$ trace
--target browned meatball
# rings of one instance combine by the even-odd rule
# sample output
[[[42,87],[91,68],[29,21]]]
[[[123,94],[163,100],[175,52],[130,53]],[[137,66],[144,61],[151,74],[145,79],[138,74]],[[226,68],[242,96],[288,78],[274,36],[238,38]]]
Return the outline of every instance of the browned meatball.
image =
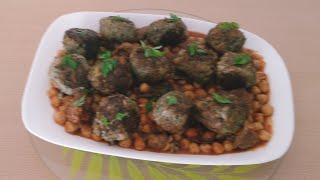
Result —
[[[246,39],[242,32],[239,30],[239,26],[237,23],[231,22],[224,22],[220,23],[215,27],[210,30],[206,38],[206,41],[208,45],[209,46],[215,50],[220,53],[223,53],[227,51],[233,51],[235,52],[240,51],[245,42]]]
[[[235,140],[235,146],[241,149],[247,149],[253,147],[259,143],[259,137],[257,133],[252,130],[246,129],[245,129],[241,131],[239,135],[238,134]]]
[[[155,107],[153,109],[153,113],[154,121],[163,129],[171,133],[179,132],[183,129],[185,124],[186,124],[192,103],[183,93],[176,91],[171,91],[160,97],[156,103]]]
[[[93,126],[94,131],[93,132],[97,135],[102,137],[105,141],[112,142],[118,140],[123,140],[129,137],[128,135],[136,130],[139,120],[138,108],[136,103],[129,98],[125,96],[120,94],[115,94],[117,95],[112,95],[101,99],[96,115]]]

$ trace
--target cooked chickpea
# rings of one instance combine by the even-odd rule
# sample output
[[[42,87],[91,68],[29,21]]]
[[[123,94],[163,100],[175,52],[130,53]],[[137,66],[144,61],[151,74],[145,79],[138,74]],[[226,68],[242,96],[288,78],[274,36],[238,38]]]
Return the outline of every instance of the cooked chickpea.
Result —
[[[198,144],[196,143],[192,143],[194,142],[190,143],[189,148],[189,152],[193,154],[196,154],[200,152],[200,149]]]
[[[263,72],[258,71],[257,73],[256,71],[256,76],[257,82],[261,82],[266,80],[267,77],[265,73]]]
[[[148,112],[147,111],[146,108],[141,108],[140,110],[140,114],[144,114]]]
[[[212,150],[211,145],[209,144],[201,144],[200,147],[200,151],[206,154],[210,154]]]
[[[214,87],[212,87],[208,89],[208,93],[211,94],[212,94],[216,91]]]
[[[254,116],[254,120],[258,122],[263,122],[264,120],[264,115],[261,113],[255,113]]]
[[[201,37],[198,37],[197,40],[199,44],[205,44],[205,39]]]
[[[253,111],[259,111],[261,107],[260,103],[257,101],[253,101],[253,106],[252,104]]]
[[[266,104],[267,103],[269,99],[267,95],[263,94],[258,94],[256,97],[256,98],[260,103],[261,104]]]
[[[150,91],[150,87],[147,83],[144,83],[140,84],[140,92],[143,93],[148,93]]]
[[[196,89],[195,92],[195,96],[198,97],[203,98],[201,97],[206,97],[207,96],[207,92],[205,90],[201,89]]]
[[[74,133],[79,129],[79,125],[71,122],[70,121],[66,121],[64,127],[65,127],[65,131],[69,133]]]
[[[198,130],[195,128],[189,128],[185,133],[185,135],[189,138],[194,138],[198,136]]]
[[[273,113],[273,107],[269,104],[265,104],[267,105],[263,105],[261,108],[261,112],[266,116],[271,116]]]
[[[173,137],[175,141],[180,141],[182,137],[181,134],[174,134]]]
[[[261,93],[261,91],[257,86],[254,86],[251,88],[251,92],[256,95]]]
[[[264,130],[262,130],[259,132],[259,136],[260,140],[265,141],[267,141],[271,139],[271,135],[268,131]]]
[[[102,139],[103,138],[95,134],[92,134],[91,137],[94,141],[101,141]]]
[[[51,96],[51,105],[55,108],[57,108],[60,104],[60,100],[57,96],[53,96],[52,98]]]
[[[131,139],[127,139],[119,141],[118,145],[119,143],[119,147],[120,146],[124,148],[129,148],[130,147],[132,143]]]
[[[233,144],[229,141],[224,141],[223,145],[226,152],[231,152],[234,148]]]
[[[146,146],[146,145],[142,138],[140,137],[136,137],[134,141],[134,148],[137,150],[144,150]]]
[[[269,85],[267,81],[266,80],[262,80],[258,85],[260,90],[264,93],[270,92],[269,91]]]
[[[266,117],[264,124],[264,129],[267,131],[271,133],[272,131],[272,118],[269,116],[270,117]]]
[[[224,152],[224,146],[221,144],[217,142],[216,142],[212,144],[212,148],[213,152],[217,153],[215,154],[220,154]]]
[[[207,131],[203,133],[201,139],[208,142],[213,140],[215,137],[215,133],[211,131]]]
[[[57,89],[52,87],[52,88],[49,89],[48,94],[49,97],[57,96],[58,94],[58,93]]]
[[[66,120],[65,113],[62,111],[56,111],[54,114],[54,119],[56,123],[60,125],[64,125]]]
[[[256,130],[260,130],[264,128],[265,127],[261,124],[263,123],[257,122],[253,123],[252,123],[250,127],[252,129],[258,131]]]
[[[195,88],[200,88],[201,87],[198,83],[194,82],[193,85]]]
[[[122,56],[120,58],[119,56],[118,62],[119,60],[119,64],[126,64],[126,58]]]
[[[151,128],[149,124],[146,124],[142,126],[141,131],[145,133],[150,133],[151,132]]]
[[[194,99],[195,97],[195,93],[194,95],[193,91],[186,91],[184,92],[185,96],[186,96],[191,99]]]
[[[81,135],[85,137],[90,138],[91,136],[92,128],[88,125],[85,125],[81,126],[81,130],[80,128],[81,132]]]
[[[258,70],[263,70],[265,66],[265,62],[259,59],[260,60],[254,60],[254,64]]]
[[[146,104],[148,101],[148,99],[146,98],[139,98],[138,101],[139,104]]]
[[[149,119],[147,115],[145,114],[141,114],[140,117],[140,123],[143,124],[147,124],[149,121]]]
[[[190,141],[186,139],[182,139],[180,142],[180,147],[185,150],[187,150],[189,148],[190,142]]]
[[[190,84],[185,84],[183,87],[184,91],[193,91],[194,87]]]

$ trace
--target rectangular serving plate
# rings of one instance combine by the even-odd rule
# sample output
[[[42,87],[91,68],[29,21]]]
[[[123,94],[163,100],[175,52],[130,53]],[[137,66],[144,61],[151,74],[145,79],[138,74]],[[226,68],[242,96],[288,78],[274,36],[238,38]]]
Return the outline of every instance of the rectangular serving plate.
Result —
[[[85,151],[107,155],[151,161],[184,164],[213,165],[239,165],[258,164],[268,162],[282,157],[288,149],[292,141],[294,130],[294,111],[291,84],[288,72],[282,59],[278,53],[268,42],[256,35],[245,30],[241,29],[247,39],[245,47],[256,51],[263,56],[266,62],[266,67],[265,71],[269,78],[271,93],[271,103],[274,108],[273,123],[273,135],[271,140],[265,145],[256,149],[242,152],[218,155],[198,155],[178,154],[160,153],[127,149],[115,146],[110,146],[105,143],[95,141],[66,133],[62,127],[56,124],[53,119],[53,111],[46,93],[49,88],[48,70],[58,50],[62,49],[62,40],[65,31],[70,28],[87,28],[98,31],[99,27],[99,19],[103,17],[119,15],[130,19],[139,27],[145,26],[158,19],[164,18],[164,15],[129,13],[99,12],[78,12],[67,14],[59,17],[51,24],[43,36],[36,52],[35,56],[25,88],[22,103],[22,116],[23,122],[27,130],[32,134],[48,142],[58,145]],[[189,30],[204,33],[206,33],[217,24],[210,22],[188,18],[182,18]]]

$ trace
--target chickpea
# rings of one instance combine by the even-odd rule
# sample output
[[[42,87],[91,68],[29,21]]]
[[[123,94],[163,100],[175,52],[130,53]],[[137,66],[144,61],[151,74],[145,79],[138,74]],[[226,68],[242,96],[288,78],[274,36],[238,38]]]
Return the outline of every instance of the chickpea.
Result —
[[[205,141],[209,141],[208,142],[213,140],[215,137],[215,133],[211,131],[207,131],[203,133],[201,139]]]
[[[126,58],[122,56],[121,57],[120,56],[118,60],[120,65],[121,64],[123,64],[121,65],[126,64]]]
[[[198,83],[194,82],[193,85],[195,88],[200,88],[201,87]]]
[[[208,89],[208,93],[211,94],[212,94],[216,91],[214,87],[212,87]]]
[[[51,98],[51,97],[59,95],[58,94],[58,93],[57,89],[52,87],[53,88],[50,88],[48,92],[48,96]]]
[[[183,87],[184,91],[193,91],[194,89],[194,87],[190,84],[185,84]]]
[[[223,145],[226,152],[230,152],[234,149],[233,144],[229,141],[224,141]]]
[[[134,141],[134,148],[137,150],[144,150],[146,146],[146,145],[142,138],[140,137],[136,137]]]
[[[200,147],[200,151],[206,154],[210,154],[212,150],[211,145],[209,144],[201,144]]]
[[[192,143],[194,142],[190,143],[189,148],[189,152],[193,154],[198,154],[200,151],[199,145],[196,143]]]
[[[255,67],[259,70],[263,70],[265,66],[265,62],[259,59],[260,60],[255,60],[254,63]]]
[[[185,135],[189,138],[194,138],[198,136],[198,130],[195,128],[189,128],[185,133]]]
[[[260,103],[261,104],[266,104],[267,103],[269,99],[267,95],[263,94],[258,94],[256,97],[256,98]]]
[[[262,80],[258,85],[260,89],[263,93],[265,93],[269,92],[269,85],[267,81],[266,80]]]
[[[60,104],[60,99],[56,96],[55,96],[51,97],[50,101],[51,99],[51,104],[54,108],[58,108],[58,107]]]
[[[261,109],[261,112],[266,116],[271,116],[273,113],[273,107],[269,104],[265,104],[267,105],[263,105]]]
[[[264,127],[265,130],[271,133],[272,131],[272,118],[271,117],[267,117],[265,120]]]
[[[255,94],[256,95],[261,93],[261,90],[258,88],[260,87],[254,86],[251,88],[251,92]]]
[[[212,144],[212,148],[213,152],[215,152],[217,154],[222,154],[224,151],[224,146],[220,143],[216,142]]]
[[[150,91],[150,87],[147,83],[144,83],[140,84],[140,92],[143,93],[148,93]]]
[[[85,137],[90,138],[91,136],[92,128],[88,125],[85,125],[81,126],[81,130],[80,128],[81,132],[81,135]]]
[[[206,97],[207,96],[207,92],[205,90],[201,89],[196,89],[195,92],[196,97],[201,97],[199,98]]]
[[[144,98],[139,98],[138,101],[139,104],[146,104],[148,101],[148,99]]]
[[[65,131],[69,133],[74,133],[79,129],[79,125],[71,122],[70,121],[66,121],[64,127],[65,127]]]
[[[257,101],[253,101],[253,103],[252,107],[255,112],[260,110],[261,106],[259,102]]]
[[[119,141],[119,144],[117,144],[121,147],[125,148],[129,148],[130,147],[132,143],[131,139],[127,139]]]
[[[264,128],[265,127],[261,124],[263,123],[257,122],[253,123],[252,123],[250,127],[252,128],[250,129],[256,130],[254,131],[259,130],[260,130]]]
[[[198,37],[197,40],[199,44],[205,44],[205,39],[201,37]]]
[[[194,99],[195,97],[195,93],[194,95],[193,91],[185,91],[184,93],[186,97],[191,98],[189,99]]]
[[[145,114],[141,114],[140,117],[140,123],[143,124],[147,124],[149,121],[149,119],[147,115]]]
[[[95,134],[92,134],[91,137],[94,141],[101,141],[102,139],[103,138]]]
[[[180,142],[180,145],[182,149],[187,150],[189,148],[190,142],[190,141],[186,139],[182,139]]]
[[[265,141],[269,141],[271,139],[271,135],[268,131],[264,130],[262,130],[259,132],[259,136],[260,140]]]
[[[141,131],[145,133],[150,133],[151,132],[151,128],[149,124],[146,124],[142,126]]]
[[[56,123],[60,125],[64,125],[66,120],[65,113],[62,111],[56,111],[54,114],[54,119]]]
[[[180,141],[182,138],[181,134],[174,134],[173,137],[175,141]]]
[[[254,116],[254,120],[258,122],[263,122],[264,120],[264,115],[261,113],[255,113]]]
[[[146,114],[147,112],[146,108],[141,108],[140,110],[140,114]]]
[[[256,72],[256,74],[257,82],[261,82],[267,79],[267,77],[265,73],[263,72],[258,72],[260,71]]]

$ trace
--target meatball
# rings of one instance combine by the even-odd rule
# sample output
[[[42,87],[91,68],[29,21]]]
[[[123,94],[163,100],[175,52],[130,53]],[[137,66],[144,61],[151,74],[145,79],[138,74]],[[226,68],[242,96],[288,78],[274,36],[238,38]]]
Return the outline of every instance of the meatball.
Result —
[[[171,133],[176,133],[181,131],[184,127],[187,121],[190,109],[192,107],[192,103],[183,93],[176,91],[171,91],[159,98],[153,110],[153,114],[154,120],[162,129]]]
[[[130,65],[128,63],[122,64],[118,63],[118,61],[114,60],[111,60],[107,61],[101,61],[96,63],[91,69],[89,73],[88,79],[90,80],[92,87],[99,91],[100,93],[108,95],[117,91],[122,92],[124,92],[130,88],[133,83],[133,79],[131,73]],[[107,74],[104,69],[111,66],[112,67],[111,71]]]
[[[100,22],[100,32],[102,37],[106,42],[108,45],[106,46],[115,46],[116,44],[120,44],[124,42],[133,42],[137,40],[137,31],[135,26],[133,22],[125,18],[118,16],[109,16],[111,17],[106,17],[101,19]]]
[[[197,111],[197,115],[196,113],[195,119],[199,121],[206,127],[210,130],[216,132],[218,136],[222,137],[228,135],[232,135],[242,128],[245,122],[249,118],[250,103],[252,98],[251,95],[244,90],[237,90],[229,92],[224,92],[222,91],[218,93],[214,93],[212,99],[208,98],[196,101],[195,104]]]
[[[236,138],[235,141],[235,146],[241,149],[247,149],[253,147],[258,143],[259,143],[259,137],[257,133],[252,130],[247,129],[243,129]]]
[[[74,53],[82,55],[88,59],[88,60],[95,59],[97,55],[97,53],[99,49],[100,43],[100,39],[99,35],[95,31],[88,29],[73,28],[66,31],[63,40],[63,44],[65,49],[70,53]]]
[[[94,120],[93,129],[94,134],[101,137],[106,141],[110,142],[123,140],[128,138],[130,133],[134,132],[137,128],[139,120],[138,107],[136,103],[129,98],[123,95],[119,94],[115,94],[107,97],[102,98],[97,109],[96,116]]]
[[[245,87],[245,88],[253,86],[256,82],[256,70],[250,56],[246,54],[241,54],[230,52],[226,52],[221,58],[219,62],[218,60],[217,67],[217,76],[218,84],[225,89],[233,89]]]
[[[144,36],[145,40],[149,43],[153,45],[176,45],[180,43],[186,39],[187,28],[183,21],[178,17],[172,14],[170,18],[161,19],[154,22],[149,25],[146,29]]]
[[[183,73],[191,79],[201,84],[205,83],[211,80],[214,76],[216,72],[216,68],[215,67],[217,60],[218,60],[217,55],[214,51],[210,50],[202,49],[198,48],[196,44],[193,43],[189,45],[187,50],[183,50],[185,49],[180,50],[176,58],[174,58],[173,63],[175,64],[175,68]]]
[[[239,26],[237,23],[231,22],[224,22],[220,23],[215,27],[211,29],[207,35],[206,39],[207,45],[220,53],[223,53],[227,51],[231,51],[235,52],[240,51],[245,42],[246,39],[242,32],[239,30]]]
[[[49,77],[54,87],[58,88],[60,91],[68,95],[72,95],[75,92],[81,89],[83,89],[89,87],[89,82],[87,78],[89,67],[86,60],[83,56],[76,54],[68,54],[62,57],[57,57],[51,66],[49,72]]]
[[[137,79],[143,82],[148,82],[152,83],[160,81],[164,79],[170,75],[172,71],[172,67],[170,62],[165,56],[157,57],[146,57],[145,55],[145,51],[146,50],[141,47],[139,47],[134,49],[130,55],[130,61],[132,69]]]

